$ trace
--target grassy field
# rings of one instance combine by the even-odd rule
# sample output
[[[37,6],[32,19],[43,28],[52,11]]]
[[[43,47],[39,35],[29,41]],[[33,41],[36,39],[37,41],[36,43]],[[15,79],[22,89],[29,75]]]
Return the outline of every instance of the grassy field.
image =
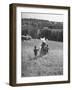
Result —
[[[63,73],[63,43],[62,42],[48,41],[47,42],[49,46],[49,52],[45,55],[41,57],[39,57],[39,52],[37,58],[35,58],[33,50],[35,45],[39,48],[41,44],[41,40],[35,39],[31,39],[33,40],[22,41],[21,46],[22,50],[21,48],[21,56],[22,54],[21,59],[22,61],[21,62],[22,66],[21,64],[22,68],[21,66],[21,73],[22,71],[21,76],[24,77],[38,76],[42,76],[57,75],[62,75]]]

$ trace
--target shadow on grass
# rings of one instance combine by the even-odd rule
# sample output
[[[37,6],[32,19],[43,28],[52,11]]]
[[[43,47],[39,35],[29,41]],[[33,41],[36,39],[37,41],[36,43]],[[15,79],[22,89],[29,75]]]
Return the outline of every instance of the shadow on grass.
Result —
[[[36,56],[32,58],[29,59],[32,60],[37,60],[37,59],[42,57],[46,55],[46,54],[42,55]]]

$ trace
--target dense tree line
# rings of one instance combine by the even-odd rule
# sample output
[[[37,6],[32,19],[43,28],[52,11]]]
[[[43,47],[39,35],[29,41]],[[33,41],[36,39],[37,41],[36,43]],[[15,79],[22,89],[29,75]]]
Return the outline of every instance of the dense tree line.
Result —
[[[22,19],[22,23],[21,21],[22,25],[22,35],[27,35],[27,34],[31,36],[33,38],[38,38],[45,37],[50,40],[59,41],[63,41],[63,23],[61,22],[56,22],[44,20],[34,19]]]
[[[38,38],[43,37],[45,37],[47,39],[57,41],[63,41],[63,31],[56,31],[52,30],[54,31],[50,30],[41,30],[40,34],[39,34]]]

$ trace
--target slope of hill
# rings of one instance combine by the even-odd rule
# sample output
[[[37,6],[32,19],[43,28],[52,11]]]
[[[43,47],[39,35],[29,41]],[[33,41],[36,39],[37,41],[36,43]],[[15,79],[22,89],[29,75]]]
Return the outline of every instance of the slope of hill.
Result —
[[[23,24],[21,25],[22,31],[22,35],[26,35],[29,34],[32,38],[36,38],[45,37],[50,40],[61,41],[63,41],[63,22],[56,22],[45,20],[33,19],[29,18],[31,19],[25,19],[27,18],[23,19],[22,19],[21,23]]]

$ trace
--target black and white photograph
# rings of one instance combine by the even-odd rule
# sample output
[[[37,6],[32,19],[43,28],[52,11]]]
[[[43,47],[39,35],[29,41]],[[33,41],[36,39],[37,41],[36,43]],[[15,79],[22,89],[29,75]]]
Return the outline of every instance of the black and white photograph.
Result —
[[[63,75],[63,19],[64,15],[62,14],[58,14],[44,13],[46,14],[42,13],[35,13],[21,12],[21,67],[22,65],[21,70],[21,76],[24,77],[42,76],[44,76]]]
[[[11,10],[10,15],[10,32],[11,38],[10,47],[11,51],[10,56],[10,84],[13,85],[35,85],[51,84],[64,83],[69,83],[70,81],[70,9],[69,7],[55,6],[41,5],[23,4],[12,4],[10,10]],[[11,16],[12,14],[13,16],[13,17]]]

